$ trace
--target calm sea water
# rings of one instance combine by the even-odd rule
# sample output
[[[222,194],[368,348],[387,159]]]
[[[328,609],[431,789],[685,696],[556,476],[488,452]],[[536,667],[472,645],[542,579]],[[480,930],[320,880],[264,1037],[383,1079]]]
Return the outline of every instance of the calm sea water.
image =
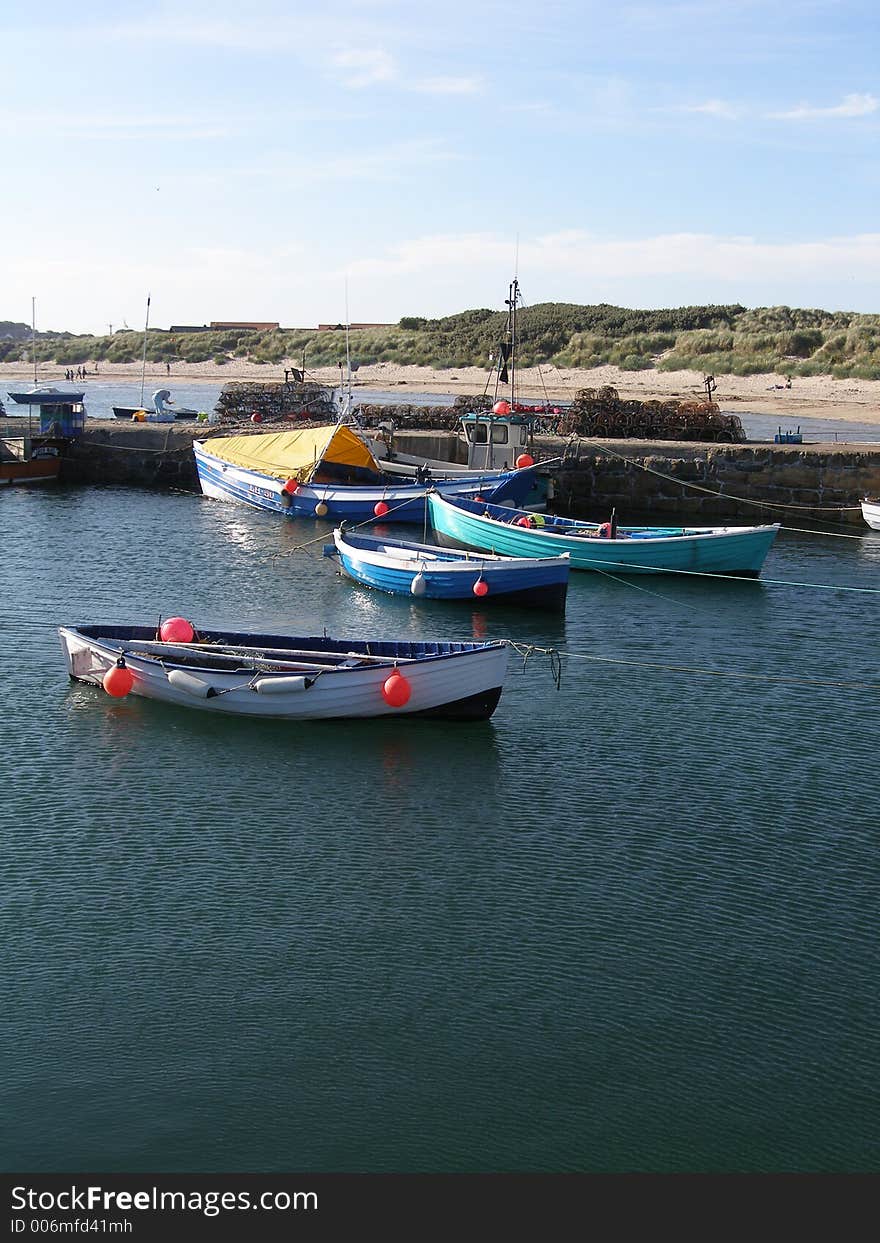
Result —
[[[1,493],[0,613],[4,638],[2,937],[3,1170],[83,1171],[876,1170],[880,1156],[877,917],[880,888],[876,771],[878,746],[877,596],[759,583],[653,578],[627,583],[575,575],[565,617],[389,598],[347,583],[319,553],[328,525],[287,520],[185,494],[62,488]],[[507,637],[564,653],[558,691],[545,656],[513,661],[496,717],[476,725],[397,721],[305,725],[220,719],[133,699],[120,702],[68,680],[54,628],[87,620],[147,621],[179,612],[202,624],[374,636]],[[880,532],[851,539],[783,532],[765,567],[766,578],[880,589]],[[713,678],[698,668],[754,675]]]

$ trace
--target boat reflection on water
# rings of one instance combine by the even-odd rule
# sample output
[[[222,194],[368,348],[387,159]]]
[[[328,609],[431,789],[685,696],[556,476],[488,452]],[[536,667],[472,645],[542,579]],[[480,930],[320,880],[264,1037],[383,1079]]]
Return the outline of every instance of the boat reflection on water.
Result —
[[[71,719],[70,728],[89,738],[88,766],[98,763],[110,788],[139,781],[138,770],[169,762],[184,747],[194,766],[210,762],[219,752],[235,756],[241,772],[285,771],[293,781],[326,766],[331,755],[339,766],[337,798],[358,802],[365,822],[387,822],[389,831],[418,824],[451,826],[469,823],[475,797],[483,812],[495,804],[501,772],[498,737],[491,721],[457,723],[421,719],[416,730],[410,717],[301,722],[184,712],[174,705],[132,696],[117,701],[73,681],[66,689],[65,707]],[[445,791],[441,803],[434,796],[438,753],[457,773],[455,789]]]
[[[388,805],[400,810],[408,805],[419,809],[418,816],[434,819],[435,808],[428,812],[429,792],[436,787],[437,754],[441,751],[459,774],[460,784],[456,792],[443,794],[446,806],[453,809],[453,818],[456,797],[465,800],[477,795],[482,806],[495,797],[500,771],[498,738],[491,721],[475,722],[449,729],[443,722],[422,721],[417,732],[402,719],[373,721],[374,728],[347,732],[345,744],[346,762],[381,779],[379,795],[395,801]]]

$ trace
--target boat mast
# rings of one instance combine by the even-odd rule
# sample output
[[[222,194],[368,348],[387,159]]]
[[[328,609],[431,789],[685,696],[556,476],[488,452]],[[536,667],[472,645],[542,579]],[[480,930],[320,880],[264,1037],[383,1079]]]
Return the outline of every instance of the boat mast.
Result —
[[[513,408],[516,398],[516,310],[519,293],[518,279],[515,277],[510,286],[509,313],[510,366],[510,403]]]
[[[346,413],[350,413],[352,404],[352,378],[350,352],[350,319],[348,289],[348,280],[346,276],[345,287],[345,301],[346,321],[345,332],[346,354],[347,389],[346,408]]]
[[[142,373],[140,397],[140,403],[143,407],[145,380],[146,355],[147,349],[147,338],[149,322],[150,306],[151,298],[148,294],[146,306],[146,315],[144,333],[142,364]]]
[[[32,356],[34,376],[34,387],[37,388],[38,384],[37,357],[36,352],[35,312],[35,297],[32,297]]]

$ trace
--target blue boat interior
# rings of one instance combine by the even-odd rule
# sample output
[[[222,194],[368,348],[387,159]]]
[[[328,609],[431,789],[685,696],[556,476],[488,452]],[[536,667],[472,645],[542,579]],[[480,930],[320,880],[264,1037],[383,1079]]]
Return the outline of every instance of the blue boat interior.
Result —
[[[348,545],[364,551],[398,553],[403,557],[410,556],[414,557],[423,556],[441,561],[454,562],[465,560],[481,561],[486,559],[486,554],[463,549],[450,549],[439,546],[416,543],[349,531],[344,524],[340,527],[340,532]],[[337,552],[335,543],[323,546],[325,555],[334,556]]]
[[[456,654],[501,646],[500,641],[484,642],[445,642],[381,640],[319,636],[297,636],[196,629],[192,644],[173,645],[178,656],[183,649],[190,647],[194,653],[209,654],[212,647],[219,653],[225,648],[249,649],[257,652],[267,649],[278,652],[325,654],[331,663],[333,657],[357,654],[391,660],[439,658]],[[72,627],[86,638],[121,646],[159,640],[159,627],[90,624]]]
[[[456,508],[476,516],[490,518],[508,525],[523,525],[520,520],[528,518],[530,527],[548,533],[582,537],[596,537],[604,524],[586,522],[549,514],[536,514],[529,511],[517,510],[485,500],[478,501],[457,497],[450,501]],[[688,528],[676,527],[618,526],[617,531],[618,538],[638,539],[671,538],[711,533],[709,528]]]

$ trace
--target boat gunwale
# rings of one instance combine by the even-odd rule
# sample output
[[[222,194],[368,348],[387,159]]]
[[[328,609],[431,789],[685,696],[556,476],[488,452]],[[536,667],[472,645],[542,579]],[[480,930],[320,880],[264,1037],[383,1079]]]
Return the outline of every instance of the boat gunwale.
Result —
[[[428,645],[442,645],[459,649],[445,652],[423,652],[416,655],[407,655],[402,652],[374,655],[356,650],[358,644],[367,648],[373,643],[413,648],[424,646],[423,642],[406,640],[368,640],[347,639],[335,641],[349,645],[346,651],[290,649],[290,663],[297,663],[295,657],[308,654],[312,658],[324,655],[328,661],[320,667],[322,676],[328,673],[351,673],[405,666],[434,664],[452,659],[502,650],[509,646],[506,640],[495,640],[479,643],[451,641],[428,641]],[[260,655],[260,646],[254,643],[252,651],[229,652],[233,644],[193,647],[186,653],[187,644],[171,645],[166,658],[160,653],[140,653],[135,650],[138,643],[157,643],[145,635],[128,637],[87,634],[87,629],[99,630],[98,626],[58,626],[59,636],[68,635],[97,648],[112,661],[122,657],[146,664],[150,667],[164,669],[168,667],[193,668],[197,657],[239,656],[242,663],[238,668],[221,667],[213,670],[219,673],[233,673],[254,670],[257,661],[269,665],[285,663],[285,657]],[[317,636],[288,636],[302,642],[320,643],[325,640]],[[359,657],[364,663],[346,664]],[[279,653],[284,649],[271,649]],[[285,636],[261,636],[277,638]]]
[[[596,534],[580,534],[593,527],[596,533],[602,524],[581,523],[577,520],[561,517],[557,520],[566,525],[566,529],[555,530],[545,524],[521,529],[522,533],[555,540],[564,539],[600,539],[603,546],[622,544],[630,547],[634,538],[638,540],[639,545],[652,545],[685,539],[709,539],[752,534],[763,534],[773,530],[777,532],[781,529],[781,523],[740,526],[692,528],[688,527],[670,528],[668,534],[653,536],[600,537]],[[504,529],[515,527],[514,517],[535,517],[531,511],[509,509],[510,518],[506,520],[493,514],[473,512],[435,490],[428,493],[429,504],[432,500],[445,504],[481,524],[486,523]],[[620,526],[619,531],[641,531],[652,529],[642,526]],[[497,509],[504,507],[492,506]]]
[[[334,543],[338,554],[352,556],[363,555],[379,559],[384,566],[404,572],[410,568],[415,572],[436,570],[445,573],[471,573],[481,568],[500,571],[504,570],[547,569],[570,567],[571,555],[569,551],[546,557],[523,557],[470,549],[455,549],[419,544],[408,544],[404,541],[383,540],[379,537],[357,534],[355,538],[374,542],[382,547],[361,547],[356,543],[348,543],[349,532],[338,534],[339,528],[334,531]],[[424,550],[426,556],[420,558],[417,554],[402,563],[404,559],[385,549],[386,544]]]

